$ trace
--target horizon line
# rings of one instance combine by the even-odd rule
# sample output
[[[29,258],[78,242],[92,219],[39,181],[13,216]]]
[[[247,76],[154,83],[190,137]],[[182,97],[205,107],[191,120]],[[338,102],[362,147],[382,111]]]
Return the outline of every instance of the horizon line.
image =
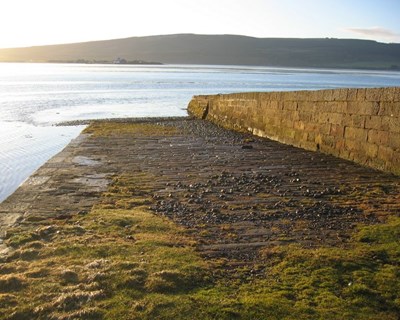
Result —
[[[375,40],[371,39],[349,38],[325,37],[261,37],[253,36],[238,34],[212,34],[190,33],[173,33],[171,34],[163,34],[140,36],[132,36],[117,38],[106,39],[88,40],[81,41],[75,42],[67,42],[48,44],[29,45],[25,46],[7,47],[0,47],[0,50],[6,50],[19,49],[40,47],[53,46],[58,46],[79,44],[88,43],[100,42],[138,38],[164,37],[173,36],[183,36],[187,35],[196,36],[232,36],[249,38],[258,39],[270,39],[305,40],[349,40],[366,41],[379,43],[384,44],[400,44],[400,42],[382,42]]]

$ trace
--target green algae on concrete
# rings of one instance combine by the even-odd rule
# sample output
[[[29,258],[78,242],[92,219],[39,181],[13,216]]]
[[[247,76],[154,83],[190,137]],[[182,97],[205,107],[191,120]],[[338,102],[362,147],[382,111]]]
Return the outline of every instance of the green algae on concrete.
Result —
[[[51,221],[51,224],[29,232],[33,237],[22,237],[28,230],[14,228],[6,241],[15,248],[13,255],[4,259],[0,271],[0,304],[3,315],[1,319],[16,318],[31,319],[31,317],[45,319],[53,318],[60,319],[77,317],[87,319],[98,319],[104,317],[108,319],[132,319],[155,311],[159,299],[153,299],[152,296],[163,295],[174,297],[173,302],[179,304],[179,296],[184,296],[198,286],[207,282],[207,265],[194,251],[193,241],[185,235],[184,231],[168,220],[156,217],[149,212],[147,208],[140,205],[130,209],[120,209],[122,201],[131,201],[128,193],[114,191],[118,184],[113,184],[112,198],[121,202],[113,209],[108,203],[96,205],[87,215],[77,215],[65,221]],[[151,302],[151,310],[145,307]]]
[[[247,278],[247,270],[237,270],[226,279],[220,269],[217,276],[213,276],[213,263],[207,263],[195,253],[195,244],[182,228],[177,227],[170,221],[156,217],[142,205],[132,209],[105,209],[100,205],[83,217],[77,216],[66,222],[52,224],[47,230],[52,230],[48,236],[17,246],[14,255],[3,262],[0,272],[0,305],[4,315],[2,319],[61,318],[76,317],[84,319],[189,319],[201,317],[205,319],[260,319],[266,317],[270,319],[379,319],[396,319],[400,306],[399,294],[400,282],[398,266],[400,262],[400,253],[398,241],[400,219],[396,218],[386,224],[361,228],[355,235],[350,248],[344,250],[332,248],[306,249],[295,246],[280,247],[263,254],[268,255],[269,267],[255,279]],[[29,258],[26,252],[36,252],[34,259]]]
[[[259,140],[251,142],[254,149],[241,149],[242,141],[249,138],[230,134],[215,128],[204,129],[204,138],[188,133],[191,126],[205,127],[201,121],[156,124],[94,124],[89,128],[76,156],[94,157],[103,165],[87,165],[73,164],[88,174],[107,169],[110,183],[100,194],[82,193],[81,197],[95,197],[94,205],[87,211],[75,210],[58,215],[56,211],[33,224],[21,222],[7,231],[5,242],[14,249],[10,255],[2,258],[0,269],[0,319],[328,319],[397,319],[400,312],[399,241],[400,230],[398,181],[394,178],[339,162],[340,170],[345,170],[338,188],[332,189],[327,178],[324,185],[313,181],[315,171],[336,168],[337,162],[316,154],[312,169],[304,161],[308,156],[291,160],[282,156],[287,153],[292,157],[300,157],[299,151]],[[312,210],[319,214],[319,206],[329,203],[328,208],[342,208],[344,213],[362,217],[348,231],[346,240],[323,241],[324,218],[312,220],[321,238],[311,238],[313,246],[302,243],[296,234],[280,233],[285,226],[296,223],[296,229],[307,225],[305,220],[292,220],[288,212]],[[217,243],[241,244],[241,229],[244,233],[250,225],[223,219],[254,215],[257,211],[265,221],[254,221],[255,224],[268,223],[268,219],[276,219],[274,227],[279,240],[259,246],[250,260],[242,260],[232,249],[231,256],[207,256],[201,246]],[[211,208],[195,207],[196,193],[216,204],[226,202],[227,206],[211,212]],[[234,187],[262,187],[256,179],[267,179],[262,183],[269,186],[259,192],[239,194]],[[186,203],[196,209],[189,220],[179,220],[180,208]],[[169,219],[168,211],[158,211],[153,208],[165,208],[170,200],[177,205],[179,199],[181,207],[169,208],[177,214]],[[233,177],[236,185],[231,186],[235,199],[226,198],[231,192],[226,185]],[[210,219],[222,219],[221,223],[193,220],[204,215]],[[266,166],[263,145],[267,151],[269,168],[262,174],[258,172]],[[363,219],[364,215],[376,215],[377,219]],[[284,159],[288,168],[276,165]],[[264,231],[251,225],[253,231]],[[225,213],[233,207],[232,215]],[[311,190],[299,188],[303,184]]]
[[[150,123],[126,123],[124,124],[112,122],[94,122],[84,130],[84,133],[92,134],[96,136],[125,135],[143,135],[148,136],[152,135],[165,136],[176,134],[177,132],[176,128],[166,125]]]

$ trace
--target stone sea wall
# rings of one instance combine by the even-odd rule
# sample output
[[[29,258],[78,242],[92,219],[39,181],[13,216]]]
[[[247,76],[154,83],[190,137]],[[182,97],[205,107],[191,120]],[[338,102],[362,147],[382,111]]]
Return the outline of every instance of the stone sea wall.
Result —
[[[342,89],[311,91],[242,93],[201,96],[194,96],[188,106],[189,114],[199,118],[206,119],[224,127],[240,131],[249,131],[255,135],[268,138],[305,149],[319,151],[375,168],[400,175],[400,86],[390,88]]]

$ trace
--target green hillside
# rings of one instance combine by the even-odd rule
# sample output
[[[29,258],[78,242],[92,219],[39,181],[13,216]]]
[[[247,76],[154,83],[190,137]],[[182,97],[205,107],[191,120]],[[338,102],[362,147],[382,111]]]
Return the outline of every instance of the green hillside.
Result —
[[[195,64],[250,65],[296,67],[358,68],[387,69],[400,70],[400,44],[387,44],[364,40],[342,39],[300,39],[278,38],[257,38],[233,35],[209,35],[177,34],[173,35],[152,36],[69,44],[7,49],[0,49],[0,61],[67,62],[81,60],[87,62],[98,61],[111,62],[118,58],[122,58],[128,61],[153,61],[170,64]]]

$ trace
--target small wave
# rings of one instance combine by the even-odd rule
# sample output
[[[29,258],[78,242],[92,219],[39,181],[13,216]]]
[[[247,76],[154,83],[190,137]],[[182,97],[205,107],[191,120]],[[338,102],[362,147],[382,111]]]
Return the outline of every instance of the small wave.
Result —
[[[77,136],[83,128],[83,126],[77,127],[37,127],[22,123],[0,122],[1,127],[0,134],[2,138],[0,145],[0,201],[2,201],[18,188],[20,184],[50,158],[63,149],[69,141]]]

